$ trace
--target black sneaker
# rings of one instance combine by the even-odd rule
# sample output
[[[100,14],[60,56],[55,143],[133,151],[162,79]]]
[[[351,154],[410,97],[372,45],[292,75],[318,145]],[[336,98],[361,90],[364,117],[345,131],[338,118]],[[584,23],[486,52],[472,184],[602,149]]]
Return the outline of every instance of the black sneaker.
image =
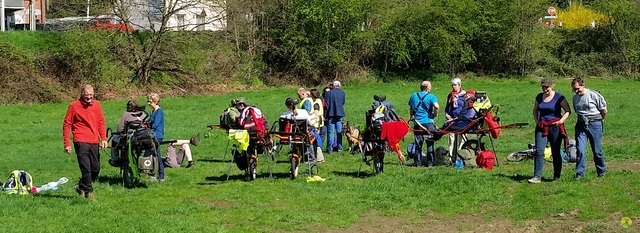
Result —
[[[605,173],[600,173],[602,174],[598,174],[597,177],[598,178],[604,178],[605,177]]]
[[[187,166],[186,167],[186,168],[190,168],[194,166],[195,166],[195,165],[194,161],[189,161]]]
[[[193,137],[190,139],[190,143],[191,145],[198,146],[200,139],[200,133],[198,133],[197,136]]]
[[[86,198],[85,193],[84,191],[79,188],[79,185],[75,185],[74,188],[74,189],[78,194],[81,197]]]
[[[120,167],[120,162],[119,160],[115,160],[109,159],[108,163],[112,166],[115,167]]]

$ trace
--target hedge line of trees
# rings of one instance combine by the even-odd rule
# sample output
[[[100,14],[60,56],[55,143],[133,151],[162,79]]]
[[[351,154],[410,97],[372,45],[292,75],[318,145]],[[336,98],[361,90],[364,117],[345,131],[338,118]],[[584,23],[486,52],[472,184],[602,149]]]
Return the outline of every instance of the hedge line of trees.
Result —
[[[260,52],[262,61],[276,72],[309,78],[315,80],[333,76],[343,76],[361,69],[379,71],[428,71],[451,74],[473,72],[482,75],[525,75],[529,74],[570,76],[577,75],[610,76],[614,75],[638,77],[640,69],[640,2],[635,0],[574,0],[572,4],[580,4],[608,16],[609,22],[597,22],[596,28],[564,29],[556,27],[553,31],[537,20],[545,16],[549,6],[568,6],[567,1],[529,0],[288,0],[265,0],[262,4],[243,8],[260,17],[257,24],[260,30],[258,34],[263,43]]]
[[[168,32],[162,41],[150,40],[161,45],[148,67],[150,79],[137,77],[138,63],[131,54],[131,48],[143,48],[154,32],[137,32],[127,35],[110,32],[75,30],[37,34],[18,32],[0,35],[0,70],[3,74],[1,88],[32,87],[32,96],[0,94],[0,102],[53,102],[75,95],[75,87],[84,82],[102,83],[117,92],[125,87],[175,89],[176,85],[186,92],[206,92],[206,85],[230,82],[251,85],[276,85],[293,81],[310,85],[321,84],[336,78],[342,79],[374,73],[385,72],[393,73],[422,72],[456,74],[472,72],[478,75],[507,76],[519,75],[558,76],[619,76],[640,78],[640,3],[636,0],[572,0],[573,4],[580,4],[607,16],[608,22],[598,22],[595,28],[588,27],[575,29],[561,28],[550,29],[538,21],[550,5],[568,7],[568,1],[530,0],[235,0],[226,2],[227,30],[220,32]],[[74,4],[57,7],[67,10],[51,13],[61,17],[78,15],[86,5]],[[109,6],[111,0],[92,0],[95,5]],[[53,9],[66,1],[51,2]]]

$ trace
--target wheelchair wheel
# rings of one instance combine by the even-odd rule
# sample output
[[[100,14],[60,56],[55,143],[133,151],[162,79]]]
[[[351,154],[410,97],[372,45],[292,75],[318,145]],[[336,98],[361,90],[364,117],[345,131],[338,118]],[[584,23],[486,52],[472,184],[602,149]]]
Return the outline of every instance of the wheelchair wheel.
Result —
[[[468,139],[461,147],[461,149],[470,149],[476,151],[476,153],[479,151],[484,150],[484,143],[480,143],[477,139]]]
[[[511,154],[507,155],[506,160],[512,162],[519,162],[525,160],[526,158],[530,156],[530,154],[527,149],[526,151],[521,151],[510,153]]]
[[[134,187],[134,186],[137,181],[137,180],[132,170],[129,166],[128,164],[120,168],[123,174],[123,186],[127,188],[131,188]]]
[[[249,159],[248,164],[249,165],[247,169],[248,171],[249,180],[253,181],[254,180],[256,179],[257,158],[258,157],[253,156],[252,155]]]
[[[293,181],[298,175],[299,166],[297,157],[293,156],[290,156],[289,160],[290,160],[291,167],[290,168],[290,177]]]
[[[376,150],[375,152],[374,150],[373,159],[372,157],[375,173],[382,173],[384,168],[384,158],[385,154],[384,150]]]

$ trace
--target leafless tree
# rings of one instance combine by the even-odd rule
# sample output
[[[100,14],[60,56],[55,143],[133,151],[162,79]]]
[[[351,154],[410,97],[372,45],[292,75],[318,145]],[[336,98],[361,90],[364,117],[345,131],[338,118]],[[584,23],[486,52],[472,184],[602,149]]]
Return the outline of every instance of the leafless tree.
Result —
[[[175,30],[222,30],[226,25],[224,0],[110,0],[112,5],[114,14],[125,22],[124,23],[132,25],[138,31],[133,31],[128,28],[122,31],[126,36],[128,46],[127,50],[132,59],[132,67],[135,71],[135,78],[142,84],[148,84],[151,80],[150,72],[155,68],[158,57],[161,53],[163,43],[167,38],[167,32]]]

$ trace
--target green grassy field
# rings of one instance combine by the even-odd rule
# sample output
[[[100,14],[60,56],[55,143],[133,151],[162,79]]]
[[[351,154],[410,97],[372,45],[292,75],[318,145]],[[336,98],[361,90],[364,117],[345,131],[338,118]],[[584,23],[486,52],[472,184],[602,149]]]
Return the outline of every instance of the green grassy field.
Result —
[[[119,183],[118,170],[108,165],[108,152],[102,152],[102,168],[100,180],[95,185],[96,201],[78,198],[72,188],[79,176],[75,155],[66,155],[62,147],[61,124],[68,104],[0,106],[0,143],[2,147],[0,173],[8,176],[13,169],[29,170],[38,186],[67,176],[71,181],[56,191],[44,192],[36,196],[0,194],[2,232],[159,232],[182,231],[225,232],[561,232],[640,232],[640,190],[639,121],[637,115],[640,105],[634,98],[634,89],[640,87],[637,81],[588,79],[586,86],[600,91],[608,101],[609,111],[605,126],[604,151],[608,167],[607,178],[596,180],[593,162],[589,158],[586,180],[574,181],[574,164],[565,164],[561,180],[533,185],[525,182],[533,174],[533,161],[510,163],[503,159],[509,152],[525,149],[528,143],[533,142],[533,126],[503,130],[500,138],[493,141],[501,164],[492,171],[476,169],[457,170],[449,167],[423,168],[401,167],[393,154],[387,156],[385,174],[373,175],[370,168],[364,167],[364,174],[357,178],[360,156],[353,156],[345,152],[326,156],[326,162],[320,165],[320,175],[327,180],[321,183],[307,183],[304,176],[290,181],[286,155],[279,156],[274,170],[275,180],[269,180],[266,162],[258,165],[258,180],[251,182],[245,181],[243,172],[233,167],[229,181],[225,182],[229,156],[225,151],[227,141],[224,131],[218,130],[192,149],[197,165],[193,168],[166,169],[166,183],[145,183],[144,187],[125,189]],[[232,98],[244,96],[248,103],[260,107],[272,123],[284,109],[284,98],[295,97],[295,87],[259,90],[216,96],[198,96],[164,99],[160,103],[166,114],[166,139],[187,139],[197,133],[206,131],[206,125],[217,124],[219,115]],[[463,88],[486,91],[494,104],[500,104],[502,123],[526,122],[533,124],[532,109],[535,95],[541,91],[537,80],[487,79],[463,80]],[[347,94],[347,120],[358,125],[364,124],[364,112],[370,107],[373,94],[385,94],[404,118],[408,117],[407,101],[411,93],[419,89],[419,81],[386,83],[346,83],[343,88]],[[115,128],[127,101],[102,102],[109,127]],[[450,88],[449,79],[433,79],[433,90],[443,108]],[[569,79],[556,81],[556,90],[572,97]],[[621,228],[621,217],[629,217],[634,221],[630,228]],[[576,116],[572,115],[566,125],[571,136]],[[552,178],[551,164],[546,164],[543,178]],[[409,134],[402,143],[403,151],[412,138]],[[446,146],[447,140],[443,138],[435,144]],[[440,113],[438,125],[445,118]]]

